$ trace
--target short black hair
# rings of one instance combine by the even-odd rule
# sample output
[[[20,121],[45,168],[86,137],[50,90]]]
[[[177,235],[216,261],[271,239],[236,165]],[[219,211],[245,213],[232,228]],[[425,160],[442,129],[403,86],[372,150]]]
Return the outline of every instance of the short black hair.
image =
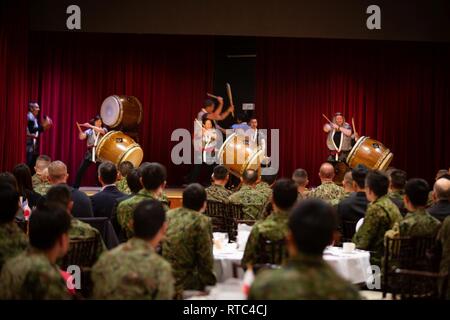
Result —
[[[117,169],[115,164],[109,161],[105,161],[100,164],[100,165],[98,169],[98,174],[102,179],[105,184],[112,184],[116,182],[117,178]]]
[[[278,175],[276,174],[273,174],[269,175],[261,175],[261,180],[262,182],[266,182],[268,185],[272,185],[276,180]]]
[[[58,205],[56,206],[43,206],[33,211],[30,217],[29,228],[29,240],[32,247],[42,250],[47,250],[52,248],[55,244],[58,238],[62,235],[68,233],[71,223],[71,218],[63,208]]]
[[[57,204],[61,205],[64,209],[67,209],[67,207],[72,199],[71,191],[70,190],[67,185],[63,184],[57,184],[59,185],[55,185],[50,188],[45,196],[45,205],[48,206],[53,203],[53,204]]]
[[[189,185],[184,189],[183,194],[183,207],[193,210],[198,211],[202,208],[206,200],[207,195],[205,190],[203,186],[197,183],[194,183]]]
[[[214,179],[219,180],[223,180],[227,177],[229,173],[228,169],[224,166],[223,165],[219,165],[215,167],[213,171],[213,175]]]
[[[445,169],[442,169],[438,170],[438,171],[436,175],[436,180],[441,178],[445,175],[449,174],[449,171]]]
[[[289,228],[292,233],[298,251],[306,254],[317,255],[322,255],[324,250],[332,241],[334,231],[337,229],[337,221],[332,207],[325,202],[319,199],[306,199],[293,209],[289,218]]]
[[[404,171],[399,169],[395,169],[390,172],[390,182],[393,188],[397,189],[402,190],[406,187],[405,186],[407,179],[407,173]]]
[[[97,120],[102,120],[102,124],[103,122],[103,121],[100,115],[97,115],[88,122],[92,125],[94,125]]]
[[[440,179],[445,179],[450,180],[450,174],[445,174],[441,176]]]
[[[119,164],[118,169],[122,176],[125,177],[126,177],[131,170],[134,169],[134,166],[132,162],[128,161],[124,161]]]
[[[215,106],[214,101],[210,99],[205,99],[203,104],[204,108],[211,106]]]
[[[238,112],[237,115],[236,119],[243,122],[246,122],[247,117],[245,113],[241,112]]]
[[[302,186],[305,184],[308,179],[308,175],[306,170],[301,168],[298,168],[293,172],[292,179],[297,185]]]
[[[15,188],[11,185],[7,183],[0,183],[0,203],[2,207],[0,211],[0,223],[7,223],[13,221],[14,218],[19,208],[19,194]]]
[[[138,169],[133,169],[129,171],[127,176],[126,178],[127,184],[129,188],[132,193],[138,193],[142,188],[143,187],[140,180],[141,175]]]
[[[145,189],[150,190],[154,190],[163,184],[167,177],[166,170],[164,166],[158,163],[150,163],[141,169],[142,183]]]
[[[369,171],[368,172],[368,168],[362,164],[358,164],[355,168],[352,169],[352,176],[353,180],[357,185],[358,187],[362,189],[365,188],[365,180]]]
[[[18,191],[18,186],[17,181],[15,177],[12,173],[8,172],[4,172],[0,173],[0,184],[7,184],[11,186],[17,191]]]
[[[297,186],[293,180],[289,179],[280,179],[274,184],[273,189],[273,201],[277,207],[283,210],[287,210],[291,208],[295,203],[297,199],[298,195],[297,190]]]
[[[23,196],[25,196],[27,190],[28,191],[32,191],[33,189],[31,172],[29,168],[26,164],[22,163],[17,165],[16,165],[13,170],[13,175],[15,176],[17,183],[18,188],[18,192]]]
[[[255,184],[258,179],[258,173],[256,170],[252,169],[246,169],[243,173],[243,175],[242,175],[244,183],[249,184]]]
[[[387,194],[389,186],[389,179],[386,175],[379,171],[372,171],[367,174],[365,185],[371,190],[371,191],[375,193],[377,197],[381,197]]]
[[[405,186],[405,192],[413,206],[417,207],[422,206],[426,206],[428,200],[428,196],[430,189],[429,183],[423,179],[414,178],[409,180],[408,181]]]
[[[150,240],[155,236],[162,226],[166,219],[166,214],[164,209],[160,201],[154,200],[147,200],[140,202],[133,212],[133,227],[135,236],[146,240]]]

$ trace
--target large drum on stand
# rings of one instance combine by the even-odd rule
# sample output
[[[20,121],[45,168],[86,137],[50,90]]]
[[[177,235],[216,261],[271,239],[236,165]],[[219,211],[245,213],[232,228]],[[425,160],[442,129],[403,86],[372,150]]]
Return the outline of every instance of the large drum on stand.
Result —
[[[105,161],[110,161],[118,165],[125,161],[130,161],[136,169],[141,164],[143,157],[143,151],[141,147],[131,138],[123,133],[119,131],[111,131],[104,135],[101,140],[100,140],[96,149],[96,156],[98,160]]]
[[[139,125],[142,119],[142,106],[139,100],[133,96],[124,96],[114,95],[105,99],[102,104],[100,113],[103,123],[111,128],[117,128],[116,130],[136,132]]]
[[[218,153],[218,159],[219,163],[225,166],[230,172],[232,174],[237,177],[241,177],[245,170],[250,169],[257,170],[259,175],[261,175],[261,160],[264,153],[262,149],[257,148],[256,144],[252,144],[248,136],[234,133],[228,137],[222,145]]]
[[[364,164],[367,168],[375,170],[386,170],[389,166],[393,158],[393,153],[380,142],[376,140],[372,139],[368,137],[362,136],[356,143],[349,154],[347,158],[347,164],[352,168],[356,167],[359,164]]]

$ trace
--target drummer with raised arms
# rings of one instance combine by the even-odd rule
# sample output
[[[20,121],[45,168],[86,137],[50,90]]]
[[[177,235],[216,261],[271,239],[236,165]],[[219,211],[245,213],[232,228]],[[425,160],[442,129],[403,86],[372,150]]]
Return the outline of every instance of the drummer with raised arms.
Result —
[[[225,134],[225,130],[217,124],[217,121],[223,120],[227,118],[229,114],[234,112],[234,105],[231,104],[227,111],[222,113],[223,103],[223,97],[210,95],[210,96],[215,98],[219,103],[215,111],[214,108],[215,105],[212,99],[206,99],[204,102],[204,106],[198,114],[196,119],[200,122],[202,122],[207,119],[214,121],[214,126]]]
[[[345,162],[348,155],[352,148],[352,127],[346,122],[344,116],[339,111],[337,114],[336,112],[331,122],[324,114],[323,116],[329,121],[323,127],[324,132],[328,133],[326,142],[329,150],[329,155],[327,161],[332,163],[339,162]]]
[[[87,140],[87,150],[85,154],[84,158],[77,172],[75,182],[73,187],[77,189],[80,187],[81,181],[85,172],[89,167],[93,163],[97,163],[96,156],[96,147],[100,141],[101,137],[107,133],[107,129],[103,125],[102,119],[99,114],[95,118],[91,119],[89,123],[79,124],[78,122],[76,123],[79,131],[79,140]],[[84,131],[80,128],[82,127],[88,128]]]

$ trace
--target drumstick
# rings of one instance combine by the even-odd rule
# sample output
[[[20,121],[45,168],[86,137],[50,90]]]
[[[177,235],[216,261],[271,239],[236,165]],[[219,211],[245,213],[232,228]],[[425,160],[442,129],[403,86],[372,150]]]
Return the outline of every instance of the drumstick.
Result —
[[[80,133],[84,133],[83,132],[78,122],[76,122],[76,124],[80,132]]]
[[[226,83],[226,87],[227,93],[230,103],[230,105],[233,105],[234,107],[233,101],[231,89],[231,87],[229,83]],[[233,117],[234,117],[234,111],[231,112]]]
[[[355,125],[354,120],[354,119],[352,116],[352,120],[353,130],[356,135],[357,133]]]
[[[212,95],[214,94],[207,93],[207,96],[212,97],[210,98],[218,99],[218,96]]]
[[[329,123],[333,124],[333,122],[328,119],[323,113],[322,115]]]

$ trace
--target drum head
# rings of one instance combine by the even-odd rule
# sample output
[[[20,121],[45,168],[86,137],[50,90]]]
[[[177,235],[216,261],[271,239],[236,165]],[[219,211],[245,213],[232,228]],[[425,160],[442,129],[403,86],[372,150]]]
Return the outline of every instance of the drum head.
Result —
[[[134,145],[134,146],[130,148],[130,150],[125,153],[122,158],[120,162],[129,161],[132,163],[135,168],[139,167],[143,159],[143,151],[141,147],[137,144]]]
[[[122,114],[121,104],[119,100],[116,96],[111,96],[107,98],[106,98],[102,104],[100,113],[103,123],[112,128],[113,128],[119,124],[121,119],[121,112]]]

